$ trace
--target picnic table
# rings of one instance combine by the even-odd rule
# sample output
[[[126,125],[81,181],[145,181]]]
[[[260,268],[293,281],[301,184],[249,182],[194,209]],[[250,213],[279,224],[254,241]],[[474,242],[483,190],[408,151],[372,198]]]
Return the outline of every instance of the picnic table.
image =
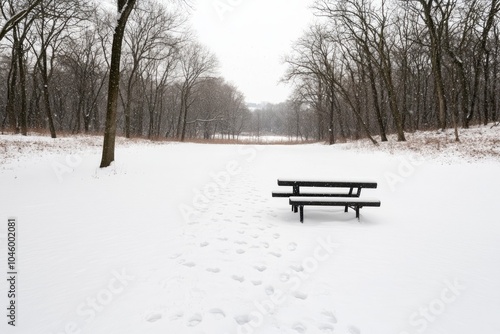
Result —
[[[345,212],[348,212],[348,208],[355,210],[357,219],[359,220],[359,211],[363,206],[379,207],[381,202],[377,199],[369,198],[360,198],[362,188],[369,188],[373,189],[377,188],[377,182],[366,180],[329,180],[307,179],[278,179],[278,185],[292,187],[292,189],[275,191],[272,194],[273,197],[288,197],[293,212],[300,212],[300,220],[303,224],[304,216],[304,206],[341,206],[345,208]],[[316,188],[323,188],[320,192]]]

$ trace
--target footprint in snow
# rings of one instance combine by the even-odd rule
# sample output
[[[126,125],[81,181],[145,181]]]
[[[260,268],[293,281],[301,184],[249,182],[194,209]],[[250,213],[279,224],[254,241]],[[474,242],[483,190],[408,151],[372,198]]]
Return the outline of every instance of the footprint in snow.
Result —
[[[236,241],[233,243],[240,245],[247,245],[247,242],[243,241]]]
[[[304,267],[301,265],[291,265],[290,267],[293,271],[298,272],[302,272],[304,271]]]
[[[183,267],[184,266],[191,268],[195,267],[197,265],[193,262],[186,262],[188,263],[183,263]]]
[[[206,271],[213,273],[219,273],[221,270],[218,268],[207,268]]]
[[[337,319],[334,314],[333,312],[329,311],[323,311],[322,314],[323,315],[327,318],[328,321],[335,324],[337,323]]]
[[[297,248],[297,244],[292,242],[292,244],[291,242],[288,246],[288,250],[291,251],[295,251]]]
[[[188,320],[187,325],[190,327],[194,327],[198,325],[202,322],[202,316],[198,313],[194,315]]]
[[[305,333],[307,331],[307,327],[303,324],[299,322],[297,323],[295,323],[292,328],[293,329],[299,333]]]
[[[267,268],[266,266],[254,266],[255,269],[260,272],[264,272]]]
[[[183,317],[184,315],[185,314],[181,311],[179,311],[175,313],[169,318],[172,322],[173,321],[177,320]]]
[[[264,248],[269,248],[269,243],[265,242],[263,242],[261,243]]]
[[[254,234],[250,236],[253,238],[256,239],[260,236],[258,234]]]
[[[169,255],[169,259],[176,259],[180,257],[182,255],[179,253],[175,253],[177,254],[174,254],[170,256]]]
[[[274,294],[275,291],[274,288],[275,287],[269,286],[265,288],[265,291],[266,295],[270,296]]]
[[[161,319],[162,319],[162,314],[158,313],[152,313],[147,316],[146,317],[146,321],[151,322],[155,322]]]
[[[255,286],[259,286],[262,285],[262,281],[258,280],[254,280],[253,282],[252,280],[252,284]]]
[[[237,254],[241,254],[240,255],[245,253],[245,250],[241,249],[237,249],[236,252]]]
[[[349,326],[348,331],[349,334],[361,334],[361,332],[357,327],[353,326]]]
[[[280,234],[276,233],[273,235],[274,239],[279,239],[280,238]]]
[[[210,244],[207,242],[202,242],[200,245],[200,247],[204,248],[202,247],[206,247]]]
[[[275,252],[269,252],[269,254],[274,256],[275,257],[280,258],[282,256],[281,253]]]
[[[241,234],[245,234],[246,232],[242,230],[239,230],[238,233]]]
[[[220,309],[216,308],[209,310],[209,313],[213,315],[216,319],[220,320],[225,318],[226,316],[224,312]]]
[[[232,278],[232,279],[241,283],[243,283],[245,280],[244,276],[233,275]]]
[[[234,317],[234,319],[237,323],[238,325],[242,326],[250,322],[251,320],[249,316],[247,315],[242,315]]]
[[[286,273],[282,273],[280,276],[280,281],[283,282],[288,282],[290,279],[290,275]]]
[[[334,326],[333,326],[329,324],[323,324],[318,327],[321,332],[329,334],[334,333]]]
[[[222,241],[226,241],[229,239],[225,237],[220,237],[222,238],[218,238],[218,240]]]
[[[300,291],[295,291],[293,294],[294,297],[298,299],[304,300],[308,298],[308,295],[306,293],[298,292]],[[354,332],[353,334],[355,334]]]

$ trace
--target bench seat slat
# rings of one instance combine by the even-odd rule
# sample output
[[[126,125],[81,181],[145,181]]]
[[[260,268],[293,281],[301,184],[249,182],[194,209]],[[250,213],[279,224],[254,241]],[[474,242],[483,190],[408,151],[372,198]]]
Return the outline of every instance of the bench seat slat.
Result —
[[[294,212],[297,212],[297,208],[300,209],[300,220],[302,224],[304,220],[304,207],[309,205],[314,206],[345,206],[345,212],[347,212],[348,208],[354,209],[356,212],[356,217],[359,221],[359,212],[361,208],[366,206],[371,207],[380,207],[381,203],[380,200],[372,198],[340,197],[342,198],[311,197],[307,197],[293,196],[288,199],[293,208]]]
[[[373,198],[344,197],[313,197],[292,196],[290,199],[290,204],[295,205],[318,205],[343,206],[348,205],[371,206],[380,206],[380,200]]]

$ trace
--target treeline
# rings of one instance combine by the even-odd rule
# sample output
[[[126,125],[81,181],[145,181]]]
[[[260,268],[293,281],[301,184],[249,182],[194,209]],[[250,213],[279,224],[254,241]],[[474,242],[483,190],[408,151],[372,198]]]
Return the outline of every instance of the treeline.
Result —
[[[374,135],[379,135],[382,141],[387,141],[387,133],[397,133],[398,141],[404,141],[406,131],[455,128],[455,140],[459,140],[459,128],[466,128],[473,124],[486,124],[499,118],[500,95],[498,82],[500,66],[499,19],[500,1],[496,0],[315,0],[313,7],[317,20],[294,45],[286,60],[288,68],[284,81],[293,83],[295,89],[292,101],[308,113],[308,117],[291,112],[289,123],[295,118],[296,133],[309,133],[333,143],[339,138],[367,136],[375,142]],[[313,118],[315,126],[310,123]]]
[[[112,36],[117,19],[115,7],[107,8],[107,2],[96,2],[89,0],[1,0],[0,69],[0,126],[3,131],[10,131],[26,135],[29,130],[48,130],[54,139],[60,132],[102,134],[105,121]],[[217,74],[218,63],[215,56],[195,39],[189,30],[182,1],[139,0],[128,20],[122,47],[122,66],[118,105],[118,132],[128,137],[142,136],[150,138],[211,138],[217,135],[238,136],[250,114],[244,102],[244,95]]]

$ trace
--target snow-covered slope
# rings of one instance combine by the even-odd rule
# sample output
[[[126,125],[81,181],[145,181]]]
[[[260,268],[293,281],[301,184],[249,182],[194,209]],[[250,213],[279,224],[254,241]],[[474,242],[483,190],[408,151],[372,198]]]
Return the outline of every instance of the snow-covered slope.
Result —
[[[7,217],[18,217],[19,267],[17,327],[8,326],[5,314],[0,325],[0,333],[90,333],[336,333],[357,334],[472,333],[499,334],[500,226],[497,211],[500,191],[499,160],[491,159],[460,163],[434,153],[430,155],[410,155],[411,150],[392,150],[392,154],[346,145],[250,146],[131,142],[120,141],[113,167],[99,170],[101,138],[83,137],[52,140],[39,137],[0,136],[0,262],[5,269]],[[286,199],[270,198],[277,179],[282,176],[373,179],[378,180],[378,189],[362,191],[367,196],[381,199],[381,208],[362,208],[360,223],[352,211],[346,214],[339,208],[306,208],[304,224],[291,212]],[[7,314],[7,285],[4,279],[0,286],[0,306]]]

